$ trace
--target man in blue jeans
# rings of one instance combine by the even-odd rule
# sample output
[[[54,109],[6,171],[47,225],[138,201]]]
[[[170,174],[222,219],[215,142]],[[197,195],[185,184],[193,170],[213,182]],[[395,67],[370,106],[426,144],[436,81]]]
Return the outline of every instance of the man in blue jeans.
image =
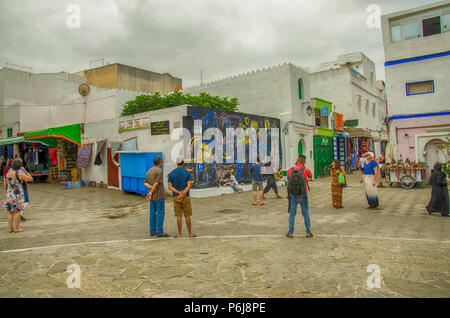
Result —
[[[151,190],[146,196],[146,200],[150,200],[150,219],[149,223],[150,229],[150,236],[167,237],[170,235],[165,233],[163,229],[164,220],[165,212],[165,198],[166,194],[165,192],[163,174],[162,168],[163,160],[159,157],[155,157],[153,161],[154,165],[151,169],[147,172],[144,185]]]
[[[294,171],[299,173],[298,177],[300,178],[302,173],[304,179],[300,182],[301,186],[301,194],[297,195],[292,194],[288,192],[289,200],[289,232],[285,235],[290,238],[293,238],[295,218],[297,211],[297,205],[300,204],[304,220],[307,238],[313,237],[311,230],[309,213],[308,208],[309,202],[307,193],[308,189],[307,182],[312,179],[312,175],[310,169],[306,168],[305,165],[306,158],[304,155],[300,155],[295,166],[288,170],[287,177],[290,183],[294,180],[299,178],[290,175],[294,174],[293,173],[292,169],[294,169]]]

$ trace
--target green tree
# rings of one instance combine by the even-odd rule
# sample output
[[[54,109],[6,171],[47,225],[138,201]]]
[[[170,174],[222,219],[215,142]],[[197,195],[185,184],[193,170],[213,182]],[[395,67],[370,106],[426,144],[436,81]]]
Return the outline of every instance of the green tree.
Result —
[[[219,110],[236,111],[239,104],[238,99],[225,97],[213,96],[203,92],[198,95],[200,96],[193,96],[178,91],[166,96],[161,96],[159,92],[151,95],[142,95],[138,96],[133,100],[126,102],[120,116],[126,116],[148,111],[172,107],[187,104],[195,106],[206,107]]]

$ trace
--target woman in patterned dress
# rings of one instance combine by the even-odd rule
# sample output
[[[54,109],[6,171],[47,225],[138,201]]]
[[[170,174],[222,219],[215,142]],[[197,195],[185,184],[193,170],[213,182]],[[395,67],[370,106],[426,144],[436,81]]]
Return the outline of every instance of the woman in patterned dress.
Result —
[[[333,160],[332,169],[331,167],[330,172],[332,179],[331,185],[332,199],[332,204],[334,208],[338,209],[343,208],[342,203],[342,198],[343,192],[342,185],[338,183],[338,177],[340,173],[344,173],[343,174],[345,178],[345,170],[341,167],[340,162],[337,158]]]
[[[22,166],[22,159],[15,159],[11,165],[12,170],[5,175],[6,185],[6,206],[8,213],[9,233],[13,233],[22,232],[23,230],[19,228],[20,220],[20,214],[24,209],[24,193],[21,181],[29,182],[33,180],[32,177],[19,172]]]

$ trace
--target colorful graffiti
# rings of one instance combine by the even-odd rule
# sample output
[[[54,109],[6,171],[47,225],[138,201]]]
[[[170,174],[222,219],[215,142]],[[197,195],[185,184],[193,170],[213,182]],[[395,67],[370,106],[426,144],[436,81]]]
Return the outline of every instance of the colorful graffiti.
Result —
[[[251,182],[249,171],[252,164],[248,161],[249,151],[249,139],[248,137],[240,142],[245,142],[245,147],[246,159],[244,163],[235,163],[231,164],[225,163],[233,154],[236,160],[237,148],[242,145],[236,139],[235,149],[227,153],[226,144],[226,128],[241,128],[245,130],[252,128],[256,129],[258,139],[259,137],[259,128],[267,128],[267,150],[269,157],[271,154],[271,128],[280,128],[280,120],[275,118],[266,117],[248,114],[208,109],[209,108],[189,106],[187,109],[187,116],[183,118],[183,127],[189,130],[192,137],[189,145],[191,148],[191,153],[193,153],[194,135],[194,121],[201,120],[203,132],[210,128],[218,128],[223,134],[223,138],[221,145],[223,152],[224,163],[186,163],[186,168],[192,173],[194,181],[194,188],[204,188],[217,186],[221,178],[227,173],[234,174],[239,183],[246,183]],[[204,150],[211,140],[203,140],[201,148]],[[281,159],[282,155],[281,148],[277,150]],[[214,154],[203,152],[204,157]],[[280,138],[278,145],[281,145],[281,137],[277,137]]]

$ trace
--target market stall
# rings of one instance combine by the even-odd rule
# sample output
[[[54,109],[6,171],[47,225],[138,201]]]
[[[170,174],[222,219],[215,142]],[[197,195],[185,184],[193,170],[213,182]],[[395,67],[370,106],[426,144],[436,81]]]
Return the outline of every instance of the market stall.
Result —
[[[13,158],[21,158],[25,169],[34,177],[35,181],[46,180],[48,175],[48,145],[42,142],[34,142],[25,140],[23,136],[22,136],[0,140],[0,153],[2,168],[7,164],[11,165]]]
[[[30,141],[38,141],[48,145],[48,155],[49,159],[48,180],[49,182],[72,181],[77,181],[81,180],[81,170],[76,167],[76,163],[78,155],[78,149],[81,144],[80,124],[76,124],[66,126],[51,128],[24,133],[25,140]]]
[[[401,164],[386,164],[385,167],[389,182],[389,185],[398,184],[405,189],[411,189],[416,185],[421,183],[426,182],[426,167],[422,164],[414,164],[410,166],[405,166]]]

